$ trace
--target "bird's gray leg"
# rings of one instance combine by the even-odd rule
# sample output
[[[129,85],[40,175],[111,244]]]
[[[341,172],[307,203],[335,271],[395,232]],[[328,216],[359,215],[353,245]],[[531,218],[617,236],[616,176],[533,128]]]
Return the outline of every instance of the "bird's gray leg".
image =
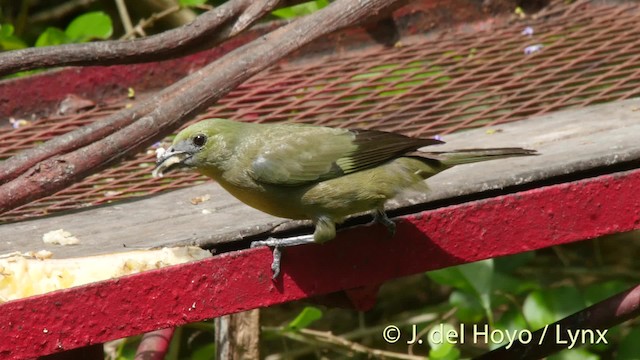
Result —
[[[304,235],[279,239],[271,237],[262,241],[255,241],[250,244],[250,248],[261,246],[267,246],[274,247],[273,254],[273,261],[271,266],[273,273],[272,279],[277,278],[280,272],[280,266],[282,255],[282,248],[285,247],[294,246],[313,243],[322,243],[331,240],[336,236],[335,223],[329,216],[320,216],[314,219],[315,230],[313,235]]]
[[[392,237],[395,233],[396,229],[396,225],[392,220],[388,218],[384,210],[384,208],[378,208],[372,212],[373,218],[374,218],[374,222],[381,224],[386,227],[388,231],[391,235]]]
[[[274,238],[270,237],[265,240],[251,242],[250,248],[261,246],[280,247],[287,247],[300,245],[312,243],[314,242],[314,236],[310,234],[306,235],[297,236],[286,238]]]
[[[282,248],[285,247],[314,243],[314,236],[310,234],[308,235],[304,235],[287,238],[273,238],[271,237],[265,240],[252,242],[250,245],[251,248],[262,246],[274,247],[273,252],[273,259],[271,267],[273,274],[271,279],[275,279],[279,276],[282,253]]]

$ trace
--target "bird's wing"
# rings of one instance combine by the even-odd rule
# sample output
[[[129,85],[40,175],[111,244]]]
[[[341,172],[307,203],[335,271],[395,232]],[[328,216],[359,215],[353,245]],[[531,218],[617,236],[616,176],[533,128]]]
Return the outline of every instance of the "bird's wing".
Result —
[[[335,162],[346,174],[362,170],[379,165],[392,159],[402,156],[419,148],[431,145],[444,144],[439,140],[427,138],[414,138],[399,134],[381,131],[371,130],[350,130],[354,135],[353,143],[358,147],[346,156],[340,158]]]
[[[289,125],[271,128],[261,139],[262,145],[252,164],[250,174],[254,180],[264,183],[288,186],[304,185],[337,177],[375,166],[424,146],[443,143],[434,139],[417,139],[398,134],[371,130],[352,130],[305,126],[293,126]]]

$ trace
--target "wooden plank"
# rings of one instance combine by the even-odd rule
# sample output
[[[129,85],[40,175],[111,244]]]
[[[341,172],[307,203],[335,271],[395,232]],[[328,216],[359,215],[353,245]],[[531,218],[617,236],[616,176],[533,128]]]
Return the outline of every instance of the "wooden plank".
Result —
[[[58,258],[122,251],[132,248],[187,244],[210,246],[264,233],[284,221],[253,209],[239,202],[213,182],[148,198],[67,214],[0,226],[0,253],[48,249]],[[608,166],[640,159],[640,142],[636,141],[640,130],[640,98],[559,112],[512,123],[443,136],[446,143],[437,150],[480,147],[520,146],[536,149],[542,154],[536,157],[517,158],[460,166],[442,173],[428,180],[432,191],[426,194],[409,194],[391,202],[389,208],[398,209],[408,206],[522,184],[580,171]],[[81,245],[63,247],[42,244],[43,233],[60,228],[65,229],[80,239]],[[210,200],[197,205],[190,204],[193,197],[211,195]],[[293,228],[300,226],[299,222],[282,227]]]

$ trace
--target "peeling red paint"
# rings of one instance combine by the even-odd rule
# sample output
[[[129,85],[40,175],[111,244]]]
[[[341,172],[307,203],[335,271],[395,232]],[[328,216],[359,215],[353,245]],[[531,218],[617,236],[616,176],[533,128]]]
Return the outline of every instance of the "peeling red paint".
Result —
[[[233,252],[200,261],[6,303],[0,306],[0,359],[23,359],[75,348],[158,329],[166,328],[258,307],[262,307],[347,289],[374,287],[388,279],[497,256],[506,255],[640,228],[640,198],[636,195],[640,184],[640,169],[629,172],[603,176],[571,183],[549,186],[513,194],[423,212],[398,219],[397,234],[391,241],[377,225],[359,227],[342,231],[336,240],[324,245],[310,245],[287,249],[283,259],[283,278],[274,283],[270,279],[271,252],[266,248]]]

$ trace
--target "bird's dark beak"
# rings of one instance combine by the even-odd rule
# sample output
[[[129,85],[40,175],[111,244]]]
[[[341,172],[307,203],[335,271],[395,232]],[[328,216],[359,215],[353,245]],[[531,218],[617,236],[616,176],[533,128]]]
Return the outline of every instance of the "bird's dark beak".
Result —
[[[175,151],[171,146],[168,150],[162,153],[158,153],[155,170],[153,170],[152,175],[155,178],[159,177],[163,177],[164,173],[176,168],[187,165],[183,163],[193,155],[186,151]]]

